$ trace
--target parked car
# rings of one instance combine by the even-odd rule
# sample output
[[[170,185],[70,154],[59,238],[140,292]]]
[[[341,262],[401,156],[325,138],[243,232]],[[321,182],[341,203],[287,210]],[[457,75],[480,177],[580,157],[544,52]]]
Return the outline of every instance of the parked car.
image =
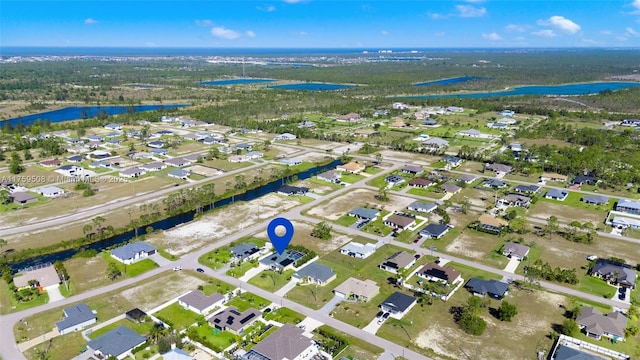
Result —
[[[418,243],[420,239],[420,237],[416,238],[413,242],[414,243]]]
[[[587,256],[587,260],[589,261],[593,261],[598,259],[599,258],[595,255],[589,255],[591,256]]]
[[[177,266],[173,268],[173,271],[181,271],[182,269],[182,267],[181,266]]]
[[[378,318],[382,317],[384,313],[383,311],[379,311],[376,316],[376,318]]]
[[[383,318],[384,319],[386,320],[389,316],[390,314],[391,313],[388,312],[384,313]]]
[[[619,287],[618,291],[621,293],[626,293],[626,288],[624,287]]]
[[[626,298],[626,293],[620,293],[618,297],[620,301],[621,300],[625,300]]]
[[[200,268],[196,268],[196,271],[200,273],[204,273],[204,269]]]

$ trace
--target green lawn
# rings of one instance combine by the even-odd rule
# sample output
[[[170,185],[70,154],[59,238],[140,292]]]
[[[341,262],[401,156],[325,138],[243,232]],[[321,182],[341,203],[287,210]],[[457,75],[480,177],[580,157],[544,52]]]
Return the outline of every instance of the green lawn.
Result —
[[[357,222],[357,218],[356,217],[345,214],[333,222],[335,223],[342,226],[349,227]]]
[[[615,293],[617,289],[616,287],[610,285],[605,281],[592,276],[586,275],[581,280],[579,284],[578,289],[581,291],[606,298],[611,298]]]
[[[610,198],[608,203],[604,205],[591,205],[586,203],[581,200],[585,194],[569,191],[569,193],[564,201],[560,201],[549,199],[542,197],[539,199],[542,201],[570,206],[575,207],[606,212],[612,210],[616,200],[607,195]],[[549,190],[545,188],[542,193],[545,194]]]
[[[355,183],[365,178],[365,176],[356,174],[345,174],[341,176],[341,181],[351,184]]]
[[[461,264],[453,262],[449,262],[444,266],[451,266],[460,272],[462,276],[466,281],[474,277],[486,280],[492,279],[496,279],[498,280],[502,279],[502,276],[492,273]]]
[[[252,260],[248,261],[245,261],[240,264],[240,266],[236,266],[235,267],[233,263],[232,266],[229,270],[227,270],[226,274],[232,276],[236,278],[242,277],[247,271],[258,266],[258,261],[256,260]]]
[[[234,306],[241,312],[246,310],[250,308],[260,309],[270,304],[270,301],[251,293],[245,292],[240,295],[241,296],[236,296],[225,304],[228,306]]]
[[[205,254],[201,256],[198,260],[199,263],[204,265],[215,270],[219,269],[229,263],[231,259],[231,254],[229,246],[223,246]]]
[[[378,167],[373,166],[369,166],[365,168],[364,172],[368,174],[374,175],[382,171],[383,171],[383,169]]]
[[[289,282],[291,275],[296,271],[292,270],[287,270],[282,273],[272,271],[266,270],[250,279],[248,283],[259,287],[268,291],[275,292]]]
[[[390,213],[388,211],[382,210],[376,220],[371,222],[364,226],[361,230],[368,233],[381,236],[386,236],[390,234],[393,230],[391,227],[385,226],[383,222],[383,218]]]
[[[10,289],[7,283],[0,280],[0,314],[6,314],[12,312],[16,312],[45,304],[49,302],[49,297],[46,292],[40,293],[39,296],[28,302],[17,302]]]
[[[158,267],[158,266],[153,260],[149,259],[144,259],[136,262],[132,264],[126,265],[116,260],[111,257],[109,252],[106,251],[102,253],[103,258],[107,261],[116,264],[123,276],[130,277],[134,277],[144,273]]]
[[[228,347],[237,341],[238,337],[235,335],[227,331],[224,331],[214,334],[214,329],[207,324],[202,326],[198,326],[195,328],[197,332],[200,337],[206,338],[206,342],[214,347],[212,350],[220,352]]]
[[[368,185],[373,186],[378,188],[382,186],[386,186],[387,182],[386,183],[385,178],[387,175],[383,176],[380,176],[375,178],[371,180],[366,183]]]
[[[176,302],[155,313],[154,315],[161,320],[162,320],[178,331],[184,330],[185,329],[196,322],[204,316],[195,313],[195,312],[185,309]]]
[[[433,186],[426,188],[422,188],[412,187],[411,189],[407,190],[407,194],[415,195],[425,197],[436,199],[440,199],[440,198],[444,197],[445,194],[441,192],[438,193],[434,191]]]
[[[341,352],[333,357],[336,359],[341,358],[367,360],[379,359],[378,358],[384,351],[384,349],[367,342],[363,340],[349,335],[327,325],[323,325],[314,331],[314,334],[317,334],[320,329],[346,340],[349,345]],[[317,340],[317,335],[313,338]],[[394,359],[399,359],[399,356]]]
[[[53,360],[64,360],[71,359],[79,355],[84,351],[86,351],[86,342],[80,332],[74,332],[61,336],[55,337],[50,340],[29,349],[23,353],[28,360],[36,360],[43,359],[37,354],[46,352],[46,359]]]
[[[94,339],[122,325],[128,328],[141,335],[145,336],[149,334],[154,325],[155,325],[153,321],[146,321],[141,323],[137,323],[126,319],[123,319],[116,322],[103,327],[92,332],[87,336],[91,339]]]
[[[269,313],[263,315],[265,320],[273,320],[282,323],[297,324],[304,320],[305,316],[285,307],[281,307],[275,310],[274,310]]]
[[[288,198],[294,199],[302,203],[302,204],[306,204],[311,202],[315,200],[315,198],[308,196],[292,196]]]

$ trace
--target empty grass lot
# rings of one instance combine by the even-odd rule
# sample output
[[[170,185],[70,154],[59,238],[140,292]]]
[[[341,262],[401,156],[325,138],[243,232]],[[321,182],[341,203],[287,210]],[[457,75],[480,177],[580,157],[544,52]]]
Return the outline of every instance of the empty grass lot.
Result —
[[[408,191],[407,189],[407,194],[409,194],[428,198],[435,199],[440,199],[444,197],[445,193],[441,191],[437,191],[434,186],[429,186],[431,187],[423,188],[411,187]]]
[[[316,333],[321,329],[330,333],[334,334],[347,341],[349,345],[341,352],[334,357],[336,358],[342,358],[353,359],[370,360],[377,359],[384,351],[384,349],[355,337],[353,337],[327,325],[323,325],[313,332]],[[316,334],[313,339],[318,339]],[[397,356],[396,359],[400,359]]]
[[[282,323],[297,324],[304,320],[305,316],[290,309],[285,307],[281,307],[275,310],[274,310],[269,313],[263,315],[264,319],[268,321],[271,320]]]
[[[351,184],[355,183],[365,178],[365,176],[356,174],[343,174],[341,177],[341,181]]]
[[[153,314],[158,318],[165,322],[178,331],[181,331],[192,325],[204,316],[195,313],[194,311],[187,310],[176,302]]]
[[[23,354],[28,360],[38,360],[43,358],[38,356],[39,353],[46,353],[47,355],[46,359],[53,360],[64,360],[71,359],[79,355],[84,351],[86,351],[86,342],[79,331],[56,337],[27,350]]]
[[[127,319],[123,319],[118,321],[91,332],[88,336],[90,339],[94,339],[122,325],[128,328],[141,335],[145,336],[149,334],[151,329],[154,327],[155,323],[151,320],[140,323],[134,322]]]
[[[233,334],[228,331],[225,331],[214,333],[214,328],[207,323],[203,325],[195,327],[197,334],[201,337],[206,338],[207,342],[213,346],[213,351],[221,352],[228,347],[233,344],[237,341],[239,337]]]
[[[296,271],[292,270],[285,270],[284,272],[280,273],[273,271],[268,270],[264,270],[259,274],[250,279],[248,283],[259,287],[265,290],[273,292],[277,291],[281,288],[291,280],[291,275]]]
[[[358,219],[354,216],[349,216],[351,215],[346,214],[334,221],[337,225],[348,227],[352,226],[356,223]]]
[[[260,309],[270,304],[270,301],[256,295],[248,292],[243,292],[240,296],[236,296],[225,304],[228,306],[234,306],[241,312],[242,312],[250,308]]]

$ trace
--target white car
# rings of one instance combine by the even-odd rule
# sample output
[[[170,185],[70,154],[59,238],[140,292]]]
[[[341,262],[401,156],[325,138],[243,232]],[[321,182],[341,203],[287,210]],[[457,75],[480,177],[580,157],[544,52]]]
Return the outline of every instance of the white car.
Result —
[[[182,269],[182,267],[181,266],[177,266],[173,268],[173,271],[181,271]]]
[[[591,256],[587,256],[587,260],[589,261],[593,261],[598,259],[599,258],[595,255],[589,255]]]

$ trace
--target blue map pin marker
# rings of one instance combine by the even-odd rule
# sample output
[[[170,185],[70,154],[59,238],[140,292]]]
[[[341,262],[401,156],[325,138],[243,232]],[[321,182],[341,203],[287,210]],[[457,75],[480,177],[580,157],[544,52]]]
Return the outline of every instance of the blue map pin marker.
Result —
[[[292,223],[288,220],[284,218],[275,218],[268,224],[267,231],[268,236],[274,247],[280,256],[285,251],[291,240],[293,238],[294,230]],[[283,226],[285,229],[285,235],[279,236],[276,232],[276,228],[279,226]]]

